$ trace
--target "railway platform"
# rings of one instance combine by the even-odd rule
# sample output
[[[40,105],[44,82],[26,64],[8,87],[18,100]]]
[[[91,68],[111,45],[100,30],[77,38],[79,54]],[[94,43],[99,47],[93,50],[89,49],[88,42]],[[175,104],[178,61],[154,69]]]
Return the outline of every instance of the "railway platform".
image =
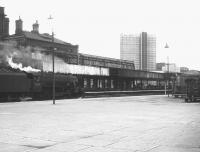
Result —
[[[0,152],[131,152],[135,151],[140,152],[200,152],[200,145],[200,103],[185,103],[184,100],[165,95],[150,95],[146,96],[131,96],[115,97],[93,98],[85,98],[61,100],[57,100],[54,106],[51,100],[45,101],[33,101],[6,103],[0,103]]]
[[[113,97],[128,96],[134,96],[149,95],[163,95],[165,94],[165,90],[136,90],[124,91],[120,90],[122,91],[91,91],[85,92],[84,91],[83,98],[88,98],[103,97]],[[168,92],[171,93],[171,91]]]

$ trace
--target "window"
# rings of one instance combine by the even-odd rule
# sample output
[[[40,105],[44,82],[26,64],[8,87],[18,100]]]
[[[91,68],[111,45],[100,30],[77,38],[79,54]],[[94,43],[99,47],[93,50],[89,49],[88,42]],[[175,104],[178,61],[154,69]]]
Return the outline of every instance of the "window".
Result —
[[[111,80],[111,88],[114,88],[114,80]]]
[[[93,88],[94,84],[94,80],[92,79],[90,79],[90,88]]]
[[[84,88],[87,88],[87,78],[84,78]]]
[[[134,81],[131,81],[131,88],[134,88]]]
[[[105,88],[108,88],[108,81],[109,80],[105,79]]]
[[[99,86],[100,83],[99,81],[100,81],[98,78],[97,83],[97,88],[100,88],[100,84]]]
[[[98,81],[100,82],[99,85],[100,88],[104,87],[103,86],[103,81],[102,80]]]

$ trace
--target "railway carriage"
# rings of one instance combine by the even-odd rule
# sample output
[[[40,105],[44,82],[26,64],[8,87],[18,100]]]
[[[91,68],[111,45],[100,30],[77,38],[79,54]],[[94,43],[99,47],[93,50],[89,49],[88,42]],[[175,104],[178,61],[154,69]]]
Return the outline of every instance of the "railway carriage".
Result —
[[[181,96],[179,97],[184,97],[186,102],[192,101],[191,102],[198,100],[199,98],[200,100],[200,74],[198,73],[184,73],[180,74],[176,77],[176,80],[173,86],[173,93],[175,97]]]

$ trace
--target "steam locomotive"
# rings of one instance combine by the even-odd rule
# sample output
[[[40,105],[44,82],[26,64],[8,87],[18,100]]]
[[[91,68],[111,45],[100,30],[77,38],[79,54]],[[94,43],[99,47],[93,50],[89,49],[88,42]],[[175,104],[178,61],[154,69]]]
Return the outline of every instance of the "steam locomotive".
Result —
[[[33,99],[51,99],[52,97],[52,77],[53,77],[52,73],[46,72],[41,72],[29,73],[8,67],[0,67],[0,98],[1,102],[4,101],[19,100],[19,97],[30,97]],[[77,77],[70,74],[64,74],[56,73],[55,76],[55,84],[56,82],[55,90],[55,94],[56,98],[67,97],[76,97],[81,95],[81,89],[80,89]]]

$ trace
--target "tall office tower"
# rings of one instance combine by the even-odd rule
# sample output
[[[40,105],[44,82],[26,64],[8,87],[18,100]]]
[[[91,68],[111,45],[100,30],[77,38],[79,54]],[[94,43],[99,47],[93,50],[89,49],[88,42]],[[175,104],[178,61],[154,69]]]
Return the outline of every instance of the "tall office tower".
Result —
[[[152,35],[149,35],[145,32],[140,33],[142,34],[136,35],[121,35],[120,40],[120,58],[124,60],[127,60],[134,61],[135,67],[135,68],[139,70],[152,71],[156,70],[156,37]]]

